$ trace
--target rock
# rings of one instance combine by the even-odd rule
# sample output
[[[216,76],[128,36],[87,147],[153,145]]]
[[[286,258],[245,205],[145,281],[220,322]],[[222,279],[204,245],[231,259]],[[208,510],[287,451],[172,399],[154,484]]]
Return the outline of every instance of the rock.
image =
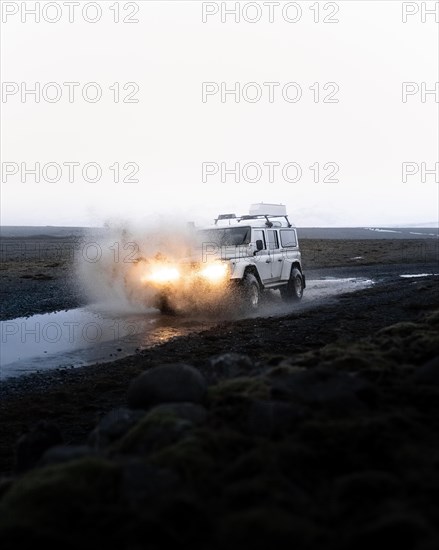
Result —
[[[312,505],[312,501],[303,490],[289,481],[286,477],[280,476],[269,471],[266,463],[266,471],[262,466],[256,475],[251,475],[227,484],[223,487],[223,496],[228,511],[237,510],[242,510],[250,508],[257,502],[275,504],[275,502],[282,502],[283,507],[288,506],[289,511],[301,513],[304,509],[309,510]]]
[[[274,547],[278,550],[288,550],[292,548],[321,548],[317,541],[321,532],[319,527],[302,516],[296,516],[276,505],[272,506],[263,503],[254,502],[254,504],[234,513],[230,513],[224,518],[220,518],[219,541],[218,547],[232,550],[246,548],[251,548],[255,550],[261,550]]]
[[[303,418],[305,414],[304,409],[281,401],[271,401],[255,400],[250,406],[242,422],[243,431],[249,435],[260,436],[264,437],[277,436],[287,433],[298,419]]]
[[[397,478],[391,474],[385,472],[368,470],[369,471],[358,472],[344,476],[336,480],[333,493],[335,510],[341,517],[345,517],[355,515],[361,519],[365,519],[367,514],[372,511],[379,516],[381,514],[380,505],[390,499],[396,499],[401,497],[402,490],[401,485]]]
[[[135,511],[141,506],[147,506],[152,502],[157,502],[174,491],[178,484],[179,480],[178,476],[172,471],[159,468],[146,463],[138,458],[130,459],[121,464],[122,470],[120,492],[121,498],[128,503],[131,508]]]
[[[44,466],[63,463],[87,457],[96,455],[95,451],[88,446],[84,445],[79,446],[66,446],[61,445],[52,447],[45,452],[39,463],[39,466]]]
[[[328,368],[317,367],[282,376],[271,377],[269,381],[271,385],[271,394],[273,398],[286,399],[298,403],[315,406],[328,407],[335,411],[344,411],[356,409],[363,407],[365,402],[375,401],[376,396],[372,386],[366,381],[345,373],[341,373]]]
[[[280,377],[301,372],[306,370],[306,367],[294,365],[292,362],[295,358],[289,358],[283,360],[280,364],[266,371],[265,376],[268,378],[273,378]]]
[[[206,408],[198,404],[182,402],[183,403],[164,403],[153,408],[150,412],[159,412],[170,413],[179,418],[187,420],[191,422],[195,425],[203,424],[206,420],[207,414]]]
[[[130,454],[139,454],[143,455],[151,453],[172,445],[184,438],[191,432],[193,425],[190,421],[180,418],[169,412],[152,410],[123,437],[114,444],[112,448],[113,453]]]
[[[425,384],[439,386],[439,355],[438,355],[420,367],[416,369],[413,375],[413,379],[415,383],[420,384]]]
[[[439,324],[439,310],[436,310],[427,317],[426,320],[427,323],[432,325]]]
[[[3,476],[1,477],[0,478],[0,500],[2,499],[3,495],[7,493],[10,488],[12,487],[15,480],[15,478],[11,476],[5,477],[7,476]]]
[[[0,501],[0,541],[2,548],[13,548],[18,538],[22,547],[30,548],[37,539],[46,548],[67,548],[90,547],[90,540],[96,540],[97,534],[102,537],[104,524],[107,538],[111,539],[108,529],[115,531],[122,513],[115,506],[115,502],[120,475],[120,469],[107,461],[95,458],[86,458],[62,464],[58,464],[32,470],[19,478]]]
[[[247,433],[264,433],[264,435],[269,431],[272,424],[271,416],[272,412],[265,409],[263,405],[254,405],[258,402],[268,401],[270,397],[270,390],[269,386],[265,381],[258,377],[239,377],[228,380],[224,380],[215,385],[209,387],[209,411],[211,420],[214,425],[227,425],[231,430]],[[264,426],[257,426],[258,422],[262,422]]]
[[[398,550],[413,550],[419,548],[428,548],[428,546],[422,546],[424,542],[431,538],[432,532],[430,526],[422,519],[409,513],[404,514],[397,514],[382,517],[370,524],[355,530],[347,539],[345,546],[340,546],[345,550],[349,550],[355,548],[357,550],[369,550],[374,547],[393,548],[398,548]]]
[[[212,357],[209,362],[214,372],[213,373],[215,379],[229,378],[247,375],[254,365],[252,360],[246,355],[231,352]]]
[[[199,371],[191,366],[180,363],[175,363],[150,369],[144,372],[131,383],[128,393],[128,402],[130,407],[134,409],[148,409],[153,406],[163,403],[173,403],[180,402],[203,403],[205,399],[207,389],[207,385],[206,381]]]
[[[270,389],[268,383],[260,377],[238,377],[222,381],[215,385],[209,387],[209,399],[213,405],[221,405],[222,403],[235,402],[240,399],[250,400],[251,399],[269,399],[270,395]]]
[[[377,336],[386,335],[396,336],[407,337],[411,336],[415,331],[419,330],[422,325],[418,323],[410,322],[400,322],[383,328],[376,333]]]
[[[277,457],[272,446],[271,446],[261,439],[248,449],[244,449],[239,455],[234,457],[225,464],[223,475],[224,483],[223,491],[225,495],[230,494],[234,492],[233,486],[239,485],[245,481],[250,480],[257,484],[262,484],[266,491],[270,491],[270,487],[263,478],[267,472],[277,471]]]
[[[121,407],[113,410],[103,417],[97,426],[91,433],[89,439],[89,443],[96,448],[103,448],[107,446],[124,435],[145,416],[146,411],[142,410],[133,410]]]
[[[204,430],[200,429],[188,432],[174,444],[164,447],[148,457],[149,462],[159,467],[169,469],[175,472],[187,483],[187,487],[202,487],[203,491],[212,485],[216,486],[218,470],[218,455],[224,456],[230,448],[235,449],[240,440],[229,431],[224,435],[212,430]]]
[[[25,471],[35,466],[39,461],[44,453],[51,447],[63,443],[63,437],[57,425],[51,422],[45,421],[40,421],[27,432],[21,436],[17,442],[16,449],[16,471],[21,472]]]

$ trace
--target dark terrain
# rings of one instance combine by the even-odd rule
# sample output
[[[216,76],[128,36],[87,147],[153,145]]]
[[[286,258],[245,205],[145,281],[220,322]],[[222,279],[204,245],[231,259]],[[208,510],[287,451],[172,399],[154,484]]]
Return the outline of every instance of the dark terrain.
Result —
[[[432,550],[439,547],[439,303],[437,239],[381,239],[343,240],[301,239],[304,267],[315,276],[367,276],[376,280],[373,287],[323,302],[319,307],[282,316],[223,322],[208,331],[176,339],[116,362],[69,370],[61,370],[4,381],[1,386],[0,471],[4,473],[0,488],[0,542],[3,549],[40,542],[50,548],[117,546],[121,548],[229,548],[368,549],[379,544],[404,550]],[[79,305],[84,299],[71,280],[71,259],[10,256],[2,271],[2,319]],[[399,278],[402,273],[430,273],[420,278]],[[191,367],[172,366],[181,362]]]

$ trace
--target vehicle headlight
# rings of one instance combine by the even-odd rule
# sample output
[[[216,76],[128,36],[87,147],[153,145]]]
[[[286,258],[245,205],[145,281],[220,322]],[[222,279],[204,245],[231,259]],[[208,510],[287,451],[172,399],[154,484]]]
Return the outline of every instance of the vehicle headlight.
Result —
[[[164,284],[176,281],[180,278],[180,273],[177,268],[169,267],[162,267],[154,270],[149,274],[143,277],[143,282],[149,282],[159,284]]]
[[[205,267],[200,271],[200,275],[211,282],[221,282],[227,278],[229,274],[228,264],[224,263],[213,263]]]

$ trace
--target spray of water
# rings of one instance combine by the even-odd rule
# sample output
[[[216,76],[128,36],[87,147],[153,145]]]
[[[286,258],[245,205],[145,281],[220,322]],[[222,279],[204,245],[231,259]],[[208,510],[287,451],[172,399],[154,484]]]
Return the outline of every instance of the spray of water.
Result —
[[[216,284],[207,289],[195,283],[188,270],[180,279],[177,272],[183,266],[189,266],[201,260],[200,251],[197,247],[193,226],[186,223],[152,223],[142,226],[131,224],[125,221],[109,223],[101,230],[88,233],[81,244],[76,264],[77,279],[91,302],[106,310],[129,313],[147,311],[151,308],[160,308],[171,311],[189,311],[202,310],[207,311],[223,303],[225,295],[224,285]],[[160,278],[169,279],[169,284]]]

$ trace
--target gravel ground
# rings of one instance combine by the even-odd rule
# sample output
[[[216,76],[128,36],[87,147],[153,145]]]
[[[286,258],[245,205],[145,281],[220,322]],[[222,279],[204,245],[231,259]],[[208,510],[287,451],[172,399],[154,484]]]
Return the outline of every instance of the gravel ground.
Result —
[[[113,363],[29,376],[5,382],[1,385],[0,464],[0,542],[3,548],[40,541],[48,547],[85,548],[114,544],[122,548],[189,546],[193,548],[283,547],[339,549],[368,549],[375,544],[387,544],[403,549],[431,550],[439,546],[439,445],[437,435],[439,424],[439,324],[438,275],[402,280],[398,274],[416,271],[434,272],[437,262],[423,256],[418,262],[400,263],[400,249],[388,247],[390,265],[383,265],[382,250],[375,240],[371,245],[351,241],[350,258],[366,255],[367,271],[378,282],[373,287],[321,303],[321,307],[276,318],[260,318],[222,323],[214,329],[180,338]],[[336,242],[325,259],[339,266],[321,272],[335,277],[365,273],[366,269],[344,258],[347,248]],[[321,255],[311,264],[316,268],[324,262]],[[183,373],[180,383],[174,385],[175,373]],[[192,368],[167,367],[182,362]]]
[[[12,238],[0,237],[0,320],[4,320],[77,307],[84,304],[86,299],[75,280],[74,267],[79,248],[78,238],[69,237],[63,238]]]

